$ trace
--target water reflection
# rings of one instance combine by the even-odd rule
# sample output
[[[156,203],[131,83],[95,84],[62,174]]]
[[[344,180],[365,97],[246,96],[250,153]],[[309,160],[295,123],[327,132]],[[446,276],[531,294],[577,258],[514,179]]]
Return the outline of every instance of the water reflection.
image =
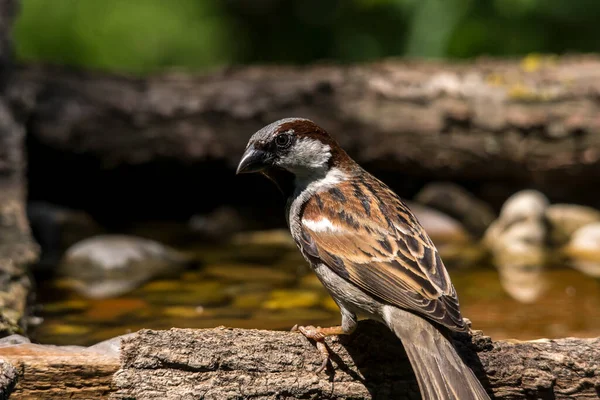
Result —
[[[149,282],[128,294],[117,298],[89,300],[80,296],[60,279],[40,282],[43,324],[34,333],[34,339],[44,343],[89,345],[111,337],[144,328],[167,329],[172,327],[207,328],[221,325],[244,328],[289,329],[295,324],[327,325],[339,323],[339,311],[307,266],[285,231],[241,235],[225,245],[183,249],[197,257],[197,267],[182,272],[176,277]],[[463,314],[473,321],[473,329],[481,329],[495,339],[508,338],[527,339],[543,337],[600,336],[600,287],[597,281],[570,267],[547,267],[543,269],[497,269],[483,258],[474,245],[439,243],[443,258],[447,261],[450,274],[459,294]],[[523,293],[530,292],[528,304],[514,299],[518,289]],[[460,263],[461,259],[471,259],[470,263]]]

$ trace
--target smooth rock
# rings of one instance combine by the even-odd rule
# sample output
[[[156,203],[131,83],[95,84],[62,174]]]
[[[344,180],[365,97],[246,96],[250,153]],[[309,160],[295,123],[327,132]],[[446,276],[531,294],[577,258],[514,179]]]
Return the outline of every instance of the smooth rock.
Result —
[[[514,299],[522,303],[534,303],[548,289],[549,285],[544,265],[536,264],[527,264],[517,263],[515,264],[500,264],[498,268],[500,283],[504,290]]]
[[[462,187],[450,182],[433,182],[425,186],[415,197],[415,201],[424,205],[440,211],[458,221],[470,233],[476,237],[481,237],[492,222],[496,217],[496,214],[490,205],[479,199]]]
[[[470,235],[464,227],[455,219],[433,208],[416,203],[411,202],[407,202],[407,204],[427,233],[437,246],[447,242],[459,242],[463,243],[470,241]]]
[[[514,243],[531,240],[535,241],[537,245],[545,240],[547,233],[547,223],[545,215],[547,209],[549,205],[549,201],[542,193],[532,190],[523,190],[509,197],[502,206],[499,217],[490,225],[486,231],[482,241],[487,247],[493,251],[498,246],[502,248],[506,247],[507,243]],[[519,223],[523,225],[512,230],[514,225]]]
[[[30,339],[24,336],[17,334],[13,334],[2,338],[0,338],[0,348],[3,347],[13,346],[15,345],[27,343],[31,343]]]
[[[507,223],[511,223],[516,220],[534,218],[541,218],[545,213],[550,204],[546,196],[542,193],[536,190],[527,189],[515,193],[506,200],[501,209],[499,218]]]
[[[108,339],[95,344],[86,348],[85,350],[97,353],[104,355],[109,356],[119,357],[120,352],[120,348],[122,340],[131,336],[136,333],[130,333]]]
[[[572,204],[551,204],[546,211],[546,217],[550,223],[551,227],[551,240],[554,245],[563,245],[567,243],[574,232],[586,225],[596,222],[600,222],[600,211],[590,207]]]
[[[548,258],[548,223],[545,216],[549,203],[546,197],[539,192],[531,190],[524,190],[509,197],[502,207],[499,218],[490,225],[483,238],[483,242],[491,253],[503,287],[510,296],[523,303],[531,303],[538,299],[548,286],[543,274]]]
[[[563,250],[564,254],[568,256],[570,265],[574,268],[585,274],[596,278],[600,278],[600,221],[583,226],[574,232],[570,240]]]
[[[145,282],[160,276],[169,276],[177,273],[187,266],[190,261],[189,257],[178,251],[155,241],[138,237],[119,235],[103,235],[90,238],[80,242],[68,249],[61,262],[58,270],[61,276],[68,277],[73,289],[85,296],[91,298],[102,298],[115,297],[131,291]]]

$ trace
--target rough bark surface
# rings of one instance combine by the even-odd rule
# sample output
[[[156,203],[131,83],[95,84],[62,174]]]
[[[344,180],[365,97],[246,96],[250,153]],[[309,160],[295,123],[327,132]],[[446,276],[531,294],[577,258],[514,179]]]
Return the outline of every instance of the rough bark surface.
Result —
[[[0,5],[0,336],[17,332],[24,332],[27,324],[27,301],[31,286],[31,282],[27,272],[27,266],[37,258],[37,247],[32,240],[25,213],[24,155],[23,151],[24,131],[22,126],[14,117],[6,101],[4,84],[10,77],[10,30],[12,17],[16,11],[16,1],[4,1]]]
[[[33,344],[21,344],[16,346],[0,348],[0,362],[8,362],[15,370],[16,383],[10,394],[10,399],[26,400],[43,399],[96,399],[107,398],[112,389],[112,376],[119,366],[118,357],[101,354],[87,349],[78,349],[62,348],[58,346],[44,346]]]
[[[144,196],[167,194],[185,209],[186,202],[219,204],[243,193],[257,182],[234,178],[233,170],[250,135],[260,127],[282,117],[297,116],[311,118],[331,132],[358,162],[399,188],[406,188],[411,179],[447,179],[480,184],[499,182],[511,186],[502,196],[517,188],[536,187],[557,200],[600,204],[587,188],[600,182],[600,58],[593,56],[574,56],[561,58],[530,57],[524,60],[481,60],[465,63],[390,61],[354,66],[316,65],[303,67],[261,66],[227,69],[204,75],[167,74],[138,78],[38,66],[22,66],[11,86],[11,99],[28,116],[28,132],[39,167],[43,174],[35,176],[31,186],[40,190],[40,197],[52,197],[64,192],[64,201],[80,198],[89,189],[89,202],[100,196],[110,200],[110,193],[117,192],[120,198],[109,205],[119,207],[130,196],[142,191]],[[105,179],[98,171],[123,170],[161,163],[161,168],[149,168],[118,185],[119,173]],[[207,180],[219,181],[224,189],[208,199],[194,184]],[[50,184],[41,182],[51,175],[61,177]],[[184,171],[197,168],[189,177]],[[227,189],[245,185],[241,191]],[[136,186],[144,175],[148,180]],[[153,192],[143,189],[151,185]]]
[[[359,324],[359,329],[351,337],[327,339],[332,356],[332,363],[324,373],[318,374],[312,372],[320,365],[320,356],[313,344],[298,333],[220,328],[203,330],[174,329],[166,331],[143,330],[123,341],[121,349],[121,367],[114,377],[115,392],[111,395],[112,399],[321,399],[420,399],[417,383],[400,343],[391,332],[379,324],[367,321]],[[600,399],[600,339],[567,339],[524,342],[493,342],[478,332],[471,340],[466,336],[456,337],[460,352],[496,399]]]
[[[8,399],[10,394],[11,393],[16,382],[17,376],[16,370],[11,364],[4,360],[0,359],[0,399],[3,400]]]

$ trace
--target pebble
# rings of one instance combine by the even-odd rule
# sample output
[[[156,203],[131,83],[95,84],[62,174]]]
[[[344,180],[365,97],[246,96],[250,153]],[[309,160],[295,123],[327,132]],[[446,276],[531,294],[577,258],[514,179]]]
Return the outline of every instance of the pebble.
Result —
[[[531,303],[538,299],[547,287],[543,274],[547,262],[548,252],[546,245],[548,234],[547,223],[545,216],[549,203],[548,199],[538,191],[530,190],[523,190],[509,197],[502,207],[499,218],[491,224],[484,236],[483,241],[492,254],[494,263],[499,273],[501,283],[506,292],[515,299],[523,303]]]
[[[85,349],[88,351],[93,351],[93,352],[108,356],[118,357],[120,353],[120,348],[122,340],[126,338],[130,337],[136,333],[127,333],[119,336],[104,340],[100,342],[90,346]]]
[[[416,203],[407,202],[407,204],[427,233],[437,246],[447,242],[454,243],[462,243],[470,241],[470,235],[462,225],[455,219],[439,211],[429,207]]]
[[[600,211],[590,207],[572,204],[551,204],[546,211],[546,216],[551,226],[551,239],[553,244],[557,246],[566,244],[574,233],[582,227],[595,222],[600,222]]]
[[[82,241],[69,248],[62,260],[59,267],[59,274],[64,277],[68,277],[72,288],[87,298],[104,298],[115,297],[129,292],[145,282],[157,277],[171,275],[176,273],[188,265],[190,259],[178,251],[155,241],[138,237],[121,235],[100,235]]]
[[[575,231],[570,240],[563,250],[565,254],[569,257],[569,262],[572,267],[589,276],[596,278],[600,278],[600,222],[595,222],[584,226]]]

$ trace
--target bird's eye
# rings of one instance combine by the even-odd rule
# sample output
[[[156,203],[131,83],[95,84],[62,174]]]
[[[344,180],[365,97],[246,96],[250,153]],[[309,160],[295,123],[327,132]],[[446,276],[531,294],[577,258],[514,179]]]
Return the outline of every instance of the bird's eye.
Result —
[[[282,134],[278,134],[280,135],[276,136],[275,141],[276,145],[280,148],[287,148],[291,143],[291,135],[286,133]]]

